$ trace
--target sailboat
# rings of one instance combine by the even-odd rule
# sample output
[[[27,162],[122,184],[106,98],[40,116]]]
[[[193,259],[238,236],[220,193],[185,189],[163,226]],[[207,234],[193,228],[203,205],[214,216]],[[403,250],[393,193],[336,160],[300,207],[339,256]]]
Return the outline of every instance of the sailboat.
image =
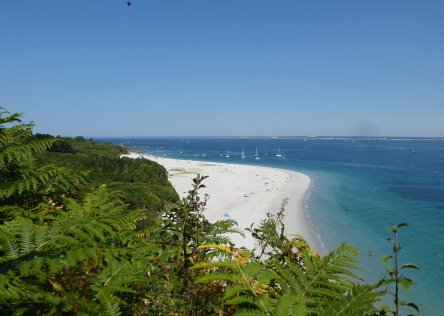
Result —
[[[276,157],[282,157],[281,150],[279,146],[279,149],[277,153],[276,152]]]
[[[228,150],[227,148],[227,152],[225,156],[226,158],[230,158],[230,155]]]
[[[265,146],[265,149],[264,156],[267,156],[267,150]]]
[[[285,149],[284,152],[282,159],[285,160],[286,158]]]
[[[256,147],[255,159],[258,160],[260,159],[257,146]]]
[[[244,147],[243,147],[241,155],[241,158],[244,159],[245,158],[245,154]]]

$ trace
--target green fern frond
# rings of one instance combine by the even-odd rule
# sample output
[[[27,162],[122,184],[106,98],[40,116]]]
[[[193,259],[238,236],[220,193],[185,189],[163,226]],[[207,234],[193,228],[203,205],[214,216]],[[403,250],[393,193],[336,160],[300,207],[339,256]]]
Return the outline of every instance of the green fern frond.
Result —
[[[9,187],[7,191],[7,196],[9,197],[16,193],[20,195],[27,192],[42,190],[46,193],[50,192],[59,191],[65,192],[66,191],[75,185],[80,185],[85,182],[83,175],[81,174],[74,173],[63,167],[46,166],[46,167],[39,168],[28,172],[22,175],[22,177],[9,184]]]
[[[30,252],[34,249],[34,245],[35,227],[32,223],[31,220],[23,220],[22,223],[22,227],[20,239],[20,249],[22,256],[23,254],[27,254]]]
[[[26,218],[32,217],[32,212],[31,210],[25,209],[16,205],[6,205],[0,207],[0,214],[4,221],[9,221],[15,218],[22,217],[28,217]],[[7,192],[5,192],[0,189],[0,195],[5,196]]]
[[[380,291],[379,292],[375,291],[375,287],[366,285],[367,286],[363,286],[355,285],[353,287],[347,295],[343,295],[340,299],[327,305],[324,309],[320,310],[319,315],[322,316],[335,315],[339,316],[346,315],[358,315],[369,314],[371,311],[376,312],[376,307],[375,309],[374,304],[380,301],[380,297],[385,293]]]
[[[353,263],[358,261],[351,255],[354,253],[355,249],[351,247],[344,243],[337,249],[333,251],[325,257],[321,259],[319,263],[307,265],[307,272],[309,279],[307,286],[309,288],[317,283],[326,280],[330,280],[335,277],[339,274],[349,276],[347,277],[357,278],[357,276],[352,272],[349,269],[354,267]],[[306,261],[310,263],[316,263],[313,259],[312,261]],[[346,267],[347,269],[343,268]]]
[[[228,246],[221,245],[217,244],[205,244],[199,246],[198,249],[214,249],[219,251],[222,252],[232,255],[233,253],[232,249]]]
[[[5,257],[9,259],[18,257],[20,254],[20,249],[18,243],[13,235],[0,231],[0,244]]]
[[[106,290],[102,289],[98,294],[98,299],[100,303],[103,308],[103,313],[102,311],[101,315],[108,316],[117,316],[121,315],[118,298],[113,295]]]
[[[294,293],[299,293],[303,291],[304,286],[304,282],[306,279],[306,275],[298,266],[294,265],[290,262],[289,265],[290,269],[285,268],[277,261],[273,259],[272,263],[272,269],[277,272],[278,276],[275,280],[280,285],[280,289],[285,292],[290,291]]]
[[[9,221],[0,226],[0,243],[4,252],[7,258],[15,258],[21,255],[26,254],[32,251],[34,247],[34,243],[35,227],[31,220],[24,218],[19,218],[14,220]]]
[[[68,236],[73,238],[83,243],[88,245],[93,246],[95,245],[95,241],[94,237],[89,234],[85,231],[84,232],[83,227],[76,226],[72,226],[67,229],[66,233]]]
[[[43,268],[48,265],[48,262],[52,259],[36,256],[29,260],[27,260],[21,261],[18,267],[19,268],[20,276],[25,278],[31,276],[36,278],[40,280],[45,280],[47,277],[47,275]],[[57,265],[60,266],[60,261],[58,261]],[[59,271],[60,269],[56,270]]]
[[[241,309],[237,311],[236,310],[235,316],[269,316],[269,314],[257,310],[249,309]]]
[[[273,271],[268,269],[262,264],[255,262],[250,262],[244,267],[243,271],[248,275],[252,277],[258,282],[261,284],[265,284],[266,285],[270,284],[272,280],[273,280],[278,276]]]
[[[231,219],[226,220],[220,220],[210,224],[209,231],[206,237],[205,243],[212,244],[210,243],[226,244],[230,244],[231,240],[228,236],[228,234],[236,234],[240,235],[244,237],[245,235],[243,230],[239,229],[238,224],[235,220]]]
[[[23,285],[15,279],[8,278],[6,275],[0,274],[0,304],[8,302],[12,300],[16,300],[21,298],[23,294]]]
[[[14,146],[9,146],[3,149],[0,153],[0,167],[12,162],[20,163],[25,160],[30,159],[35,155],[36,156],[40,155],[52,146],[57,140],[53,138],[46,138],[44,139],[33,140],[22,144],[17,144]]]
[[[280,316],[304,315],[306,311],[305,308],[305,300],[302,294],[297,295],[289,293],[286,293],[280,297],[274,309],[273,315]]]
[[[34,247],[37,248],[47,240],[47,229],[46,229],[41,226],[37,226],[36,224],[35,228],[34,237]]]
[[[220,272],[215,272],[217,273],[214,273],[200,277],[194,282],[197,283],[206,283],[214,281],[227,281],[234,282],[238,280],[239,280],[238,277],[232,274]]]
[[[11,123],[19,123],[21,122],[20,117],[24,114],[20,113],[11,113],[2,107],[0,107],[0,126],[4,124]]]
[[[250,296],[242,295],[244,296],[239,296],[231,298],[225,301],[224,300],[224,305],[237,305],[246,304],[257,307],[259,310],[260,308],[257,302],[254,298],[255,297]]]
[[[248,291],[250,289],[243,284],[239,284],[227,288],[224,294],[223,299],[224,301],[228,299],[232,298],[237,295],[244,291]]]
[[[235,271],[239,268],[238,267],[234,262],[226,261],[217,261],[213,262],[209,261],[211,262],[202,262],[196,263],[193,267],[193,269],[212,268],[225,268]]]
[[[104,243],[106,242],[106,236],[105,236],[107,232],[111,232],[113,230],[108,225],[100,223],[101,222],[92,222],[88,223],[84,223],[81,225],[81,229],[91,237],[95,240]]]

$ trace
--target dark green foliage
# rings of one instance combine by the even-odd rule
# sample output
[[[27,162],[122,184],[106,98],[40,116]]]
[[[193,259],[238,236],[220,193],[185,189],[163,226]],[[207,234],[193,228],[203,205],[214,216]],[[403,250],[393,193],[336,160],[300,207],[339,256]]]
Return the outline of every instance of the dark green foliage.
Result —
[[[152,199],[145,201],[145,210],[129,209],[124,201],[127,197],[124,193],[91,183],[87,183],[75,174],[102,174],[102,182],[108,182],[105,169],[101,170],[95,162],[100,161],[104,169],[119,165],[111,180],[126,180],[121,173],[135,172],[136,168],[143,164],[150,180],[146,184],[166,194],[173,201],[178,197],[167,180],[165,170],[157,164],[140,160],[135,163],[127,159],[120,159],[119,154],[125,152],[124,148],[107,144],[101,144],[80,138],[76,140],[53,138],[47,135],[32,136],[32,124],[21,124],[19,114],[11,114],[2,111],[0,119],[0,171],[2,175],[1,189],[2,195],[0,234],[0,314],[92,314],[115,315],[132,313],[139,314],[146,313],[144,298],[147,291],[146,271],[151,271],[153,266],[147,258],[159,253],[159,247],[147,239],[152,234],[146,226],[148,219],[153,220],[153,216],[149,216],[146,209],[160,209],[167,201],[152,194]],[[65,142],[72,150],[56,150],[59,152],[48,152],[58,141]]]
[[[44,134],[32,135],[32,124],[21,124],[20,115],[0,111],[0,118],[0,279],[0,315],[280,315],[378,315],[374,305],[385,292],[376,290],[381,285],[394,285],[396,312],[401,305],[416,307],[413,303],[400,301],[398,297],[398,286],[409,287],[412,281],[399,273],[403,269],[417,268],[412,264],[398,265],[397,255],[400,248],[397,237],[398,229],[404,225],[392,226],[391,230],[395,235],[393,255],[394,267],[387,270],[388,278],[375,285],[359,285],[354,272],[356,250],[345,244],[321,259],[300,236],[290,241],[286,236],[283,218],[286,200],[276,215],[269,214],[256,229],[252,226],[249,230],[259,243],[255,252],[237,248],[230,241],[230,234],[239,233],[236,222],[227,220],[211,223],[205,217],[206,197],[201,198],[199,192],[206,176],[196,177],[187,197],[181,201],[169,182],[164,167],[145,159],[119,158],[127,150],[123,147],[95,142],[82,137],[70,138],[53,137]],[[385,313],[383,306],[380,315]]]
[[[106,184],[112,189],[124,192],[123,201],[132,208],[141,208],[159,214],[167,202],[175,203],[178,199],[177,194],[169,182],[164,168],[155,162],[150,161],[146,159],[138,159],[120,158],[121,154],[127,153],[127,149],[121,146],[104,143],[100,143],[76,137],[75,139],[69,138],[58,138],[53,147],[60,143],[72,149],[69,151],[51,150],[51,152],[46,152],[39,161],[39,165],[53,164],[74,170],[77,170],[88,174],[88,186],[85,188],[84,193],[102,184]]]
[[[56,200],[60,194],[68,192],[72,190],[76,190],[84,184],[84,174],[81,172],[74,172],[64,167],[51,164],[40,166],[36,162],[38,158],[57,141],[53,138],[44,137],[36,138],[32,136],[32,128],[33,124],[22,124],[20,120],[20,114],[11,114],[5,111],[0,108],[0,177],[2,180],[0,183],[0,198],[3,205],[17,205],[17,210],[24,209],[31,209],[36,207],[41,203],[46,203],[48,198]],[[12,219],[15,215],[12,208],[8,208],[7,214],[3,213],[4,209],[0,207],[1,220]],[[19,211],[19,215],[24,215],[23,211]]]
[[[126,300],[142,303],[136,290],[137,286],[144,286],[144,271],[146,271],[148,262],[133,259],[139,257],[139,250],[144,244],[135,229],[139,220],[145,216],[140,212],[128,212],[113,192],[102,186],[96,193],[88,194],[82,204],[67,200],[68,212],[57,217],[49,227],[34,224],[28,219],[18,219],[8,222],[1,226],[0,235],[1,247],[0,251],[1,257],[0,281],[6,285],[6,291],[0,295],[0,310],[7,311],[11,308],[31,311],[43,314],[57,314],[67,312],[94,314],[103,310],[116,312],[126,307],[118,307]]]
[[[57,142],[54,143],[50,149],[51,152],[68,153],[75,153],[75,151],[73,148],[70,143],[63,139],[58,139]]]

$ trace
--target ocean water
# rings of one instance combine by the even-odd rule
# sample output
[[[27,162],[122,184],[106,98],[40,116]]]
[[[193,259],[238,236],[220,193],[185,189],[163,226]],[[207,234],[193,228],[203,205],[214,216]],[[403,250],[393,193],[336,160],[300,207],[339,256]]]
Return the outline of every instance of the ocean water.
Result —
[[[384,276],[386,266],[380,260],[383,255],[390,255],[392,247],[386,228],[392,223],[407,222],[410,226],[400,231],[401,250],[400,255],[401,263],[413,262],[420,267],[420,271],[413,271],[407,274],[417,283],[406,293],[402,292],[402,298],[414,301],[419,305],[422,315],[442,315],[444,287],[444,139],[371,139],[349,138],[264,138],[163,138],[99,139],[139,149],[144,152],[173,158],[259,165],[275,167],[303,172],[312,178],[312,188],[305,206],[314,231],[319,238],[318,245],[325,253],[337,247],[345,241],[360,250],[360,276],[367,282],[373,282]],[[275,157],[279,147],[285,159]],[[261,159],[254,160],[256,145]],[[246,158],[242,160],[241,153],[244,147]],[[231,158],[225,157],[228,149]]]

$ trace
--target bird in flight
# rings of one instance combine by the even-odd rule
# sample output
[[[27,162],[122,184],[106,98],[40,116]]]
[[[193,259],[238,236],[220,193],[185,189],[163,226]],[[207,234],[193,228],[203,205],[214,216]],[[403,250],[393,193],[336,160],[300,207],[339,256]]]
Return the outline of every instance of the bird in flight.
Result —
[[[126,1],[126,3],[128,7],[132,5],[132,2],[130,1]]]

